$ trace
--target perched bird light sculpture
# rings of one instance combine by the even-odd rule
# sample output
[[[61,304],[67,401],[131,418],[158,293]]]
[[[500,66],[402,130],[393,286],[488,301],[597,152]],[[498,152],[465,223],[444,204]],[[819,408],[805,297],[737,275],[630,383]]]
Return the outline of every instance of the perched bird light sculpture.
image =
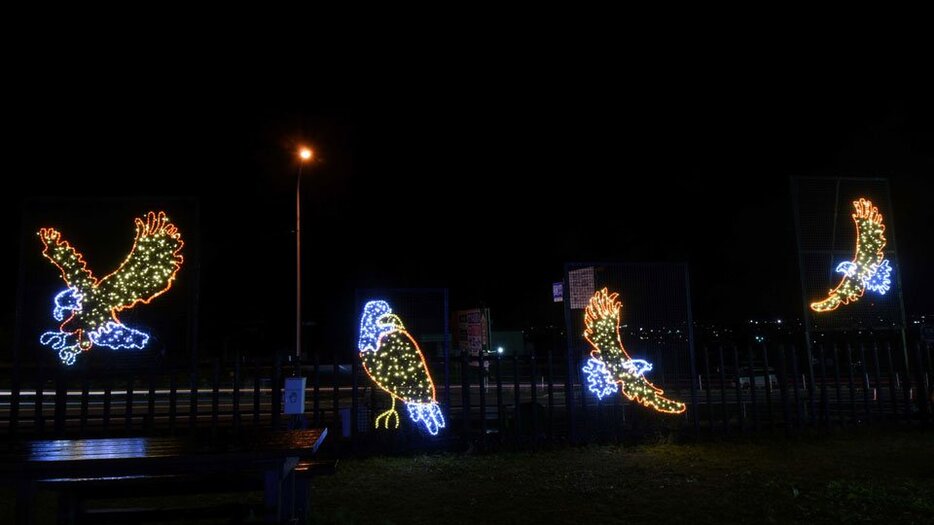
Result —
[[[585,310],[585,326],[584,337],[592,347],[591,355],[583,369],[587,378],[589,390],[601,399],[620,390],[627,398],[659,412],[675,414],[682,413],[686,410],[686,404],[663,397],[664,391],[654,385],[643,376],[652,369],[652,364],[644,360],[631,358],[623,346],[619,333],[619,328],[622,304],[617,299],[618,293],[609,294],[606,287],[594,294]]]
[[[397,400],[405,404],[411,420],[417,424],[421,423],[431,435],[437,435],[439,429],[445,427],[445,421],[437,401],[435,389],[422,351],[399,317],[393,313],[387,302],[379,300],[366,302],[361,318],[358,347],[365,370],[378,387],[390,395],[392,404],[391,408],[380,414],[374,422],[377,429],[382,421],[387,430],[391,419],[395,421],[394,429],[399,427],[399,415],[395,407]]]
[[[183,242],[176,226],[172,224],[163,212],[149,212],[145,217],[135,219],[136,233],[134,244],[126,258],[116,270],[100,278],[94,276],[81,254],[62,238],[60,232],[52,228],[43,228],[37,233],[44,246],[42,254],[58,268],[67,287],[54,297],[53,319],[61,322],[58,330],[42,333],[40,343],[58,351],[59,357],[65,365],[73,365],[78,354],[89,350],[96,345],[116,349],[145,348],[150,335],[122,324],[117,314],[141,303],[147,304],[154,298],[169,290],[183,261],[181,250]]]
[[[827,312],[835,310],[841,305],[846,305],[862,297],[866,289],[883,295],[890,289],[892,268],[884,257],[884,249],[886,242],[882,215],[871,201],[861,198],[853,203],[856,212],[852,215],[856,228],[856,247],[854,259],[838,264],[835,271],[844,275],[839,284],[830,291],[826,299],[811,304],[810,308],[816,312]]]

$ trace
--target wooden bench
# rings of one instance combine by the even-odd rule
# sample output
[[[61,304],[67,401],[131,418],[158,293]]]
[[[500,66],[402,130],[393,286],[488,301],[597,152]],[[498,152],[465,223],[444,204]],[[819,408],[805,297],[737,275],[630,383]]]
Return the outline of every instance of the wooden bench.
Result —
[[[166,519],[171,515],[189,518],[206,515],[217,517],[218,510],[216,504],[212,515],[207,508],[173,509],[136,509],[132,518],[126,509],[85,510],[82,502],[92,499],[153,495],[192,494],[262,490],[265,497],[261,514],[269,524],[307,516],[307,479],[312,476],[334,471],[334,464],[314,458],[327,433],[327,428],[276,432],[241,433],[220,438],[199,436],[134,438],[25,441],[8,443],[0,449],[0,481],[17,487],[17,523],[34,523],[35,494],[39,486],[58,491],[62,499],[61,522],[127,522]],[[226,509],[238,515],[248,514],[251,509],[235,505]],[[300,497],[295,498],[297,488],[301,488]]]
[[[226,502],[197,505],[145,507],[87,508],[87,503],[93,501],[132,498],[144,498],[150,494],[157,497],[197,494],[223,494],[264,491],[264,482],[255,476],[227,474],[221,475],[196,475],[167,474],[157,475],[114,477],[51,478],[38,480],[38,488],[59,493],[58,519],[60,524],[85,523],[96,524],[185,520],[228,517],[235,523],[247,516],[262,516],[264,505]],[[338,460],[303,459],[293,468],[294,484],[293,489],[285,488],[284,493],[294,492],[295,515],[307,516],[310,488],[309,481],[317,476],[334,474],[336,470]]]

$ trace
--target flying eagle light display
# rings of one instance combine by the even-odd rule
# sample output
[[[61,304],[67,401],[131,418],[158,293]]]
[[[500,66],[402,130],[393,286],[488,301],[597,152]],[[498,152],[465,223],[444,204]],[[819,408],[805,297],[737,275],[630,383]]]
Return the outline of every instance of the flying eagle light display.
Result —
[[[883,250],[886,244],[886,239],[884,235],[885,228],[882,215],[871,201],[861,198],[853,203],[856,212],[852,214],[856,229],[856,248],[853,260],[839,263],[834,271],[844,274],[839,284],[830,291],[826,299],[811,304],[810,308],[816,312],[827,312],[835,310],[840,306],[857,301],[868,290],[883,295],[890,289],[892,268],[884,256]]]
[[[445,427],[445,421],[437,401],[435,389],[422,352],[414,338],[406,329],[401,319],[393,313],[387,301],[376,300],[365,303],[361,318],[358,347],[365,370],[377,386],[390,395],[392,406],[377,417],[374,424],[377,428],[383,423],[385,428],[389,428],[390,420],[394,419],[394,429],[399,427],[399,415],[395,407],[397,400],[404,404],[412,421],[423,426],[432,435],[437,435],[439,429]]]
[[[79,353],[88,351],[96,345],[115,349],[143,349],[150,339],[148,334],[123,324],[118,317],[119,312],[130,309],[141,303],[148,304],[151,300],[169,290],[183,262],[181,252],[183,242],[176,226],[169,221],[164,212],[149,212],[145,217],[135,219],[136,234],[133,246],[125,259],[116,270],[100,278],[94,276],[81,254],[53,228],[43,228],[37,233],[44,246],[42,254],[58,268],[67,287],[55,296],[52,314],[55,321],[61,322],[58,330],[42,333],[40,343],[58,351],[58,356],[65,365],[73,365]]]
[[[587,379],[589,390],[601,399],[614,393],[619,389],[629,399],[660,412],[674,414],[683,413],[686,409],[686,404],[663,397],[664,391],[645,379],[644,374],[652,369],[652,364],[644,360],[631,358],[623,346],[619,333],[619,329],[622,305],[617,299],[618,293],[609,294],[605,287],[594,294],[585,310],[585,328],[584,337],[592,347],[591,355],[583,369]]]

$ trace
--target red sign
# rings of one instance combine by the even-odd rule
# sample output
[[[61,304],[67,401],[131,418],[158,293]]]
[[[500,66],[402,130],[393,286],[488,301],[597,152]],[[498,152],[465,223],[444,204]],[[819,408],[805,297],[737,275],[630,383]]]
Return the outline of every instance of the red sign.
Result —
[[[457,310],[454,314],[455,318],[455,347],[462,352],[467,351],[471,357],[478,358],[482,349],[489,348],[489,316],[488,309]],[[476,366],[477,362],[472,360],[471,365]]]

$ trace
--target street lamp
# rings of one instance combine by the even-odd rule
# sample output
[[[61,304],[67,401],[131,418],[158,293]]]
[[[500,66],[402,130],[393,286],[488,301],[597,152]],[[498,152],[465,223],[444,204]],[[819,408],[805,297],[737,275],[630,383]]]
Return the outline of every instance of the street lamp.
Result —
[[[306,162],[310,162],[313,156],[313,151],[306,147],[301,147],[298,152],[299,163],[296,181],[296,319],[295,360],[294,377],[285,379],[285,396],[284,411],[286,415],[290,415],[289,424],[289,429],[305,428],[304,412],[305,378],[301,376],[301,331],[302,327],[301,320],[301,239],[300,232],[301,184],[302,168]]]
[[[299,375],[300,368],[301,340],[301,240],[300,225],[301,191],[300,187],[301,181],[302,169],[305,163],[311,161],[313,157],[313,151],[307,147],[301,147],[298,152],[299,160],[298,171],[296,181],[296,345],[295,349],[296,361],[296,375]]]

